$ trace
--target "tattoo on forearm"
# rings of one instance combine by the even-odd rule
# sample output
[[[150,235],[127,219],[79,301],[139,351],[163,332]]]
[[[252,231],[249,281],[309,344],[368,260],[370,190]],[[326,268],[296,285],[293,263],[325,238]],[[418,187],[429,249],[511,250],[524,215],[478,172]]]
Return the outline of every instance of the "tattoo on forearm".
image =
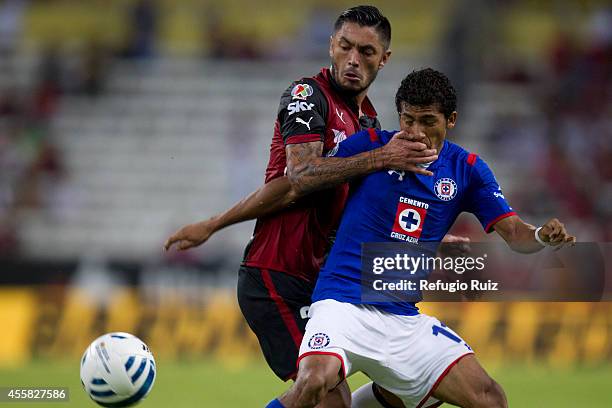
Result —
[[[353,178],[367,174],[377,169],[377,156],[375,151],[371,151],[347,158],[321,157],[322,149],[322,143],[305,143],[293,145],[287,148],[287,157],[288,175],[293,181],[298,180],[299,189],[301,193],[308,193],[313,191],[349,181]]]

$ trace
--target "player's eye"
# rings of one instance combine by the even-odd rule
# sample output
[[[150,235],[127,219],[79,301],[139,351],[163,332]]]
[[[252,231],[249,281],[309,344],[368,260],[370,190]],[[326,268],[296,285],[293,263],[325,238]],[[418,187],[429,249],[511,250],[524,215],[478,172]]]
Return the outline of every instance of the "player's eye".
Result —
[[[364,55],[369,57],[374,55],[374,51],[373,50],[368,48],[368,49],[363,50],[362,52]]]

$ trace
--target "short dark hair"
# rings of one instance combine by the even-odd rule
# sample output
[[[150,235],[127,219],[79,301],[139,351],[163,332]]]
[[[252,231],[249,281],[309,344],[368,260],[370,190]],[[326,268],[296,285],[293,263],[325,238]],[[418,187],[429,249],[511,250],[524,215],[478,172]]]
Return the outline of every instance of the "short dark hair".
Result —
[[[361,26],[374,27],[378,34],[386,50],[389,48],[391,39],[391,27],[388,19],[376,7],[367,5],[360,5],[348,9],[342,12],[334,24],[334,34],[342,27],[345,22],[351,22],[359,24]]]
[[[457,99],[456,92],[450,81],[445,74],[430,68],[414,71],[406,76],[402,81],[395,97],[396,107],[399,114],[402,110],[402,103],[420,107],[433,105],[437,105],[441,113],[443,113],[447,120],[453,112],[456,111]]]

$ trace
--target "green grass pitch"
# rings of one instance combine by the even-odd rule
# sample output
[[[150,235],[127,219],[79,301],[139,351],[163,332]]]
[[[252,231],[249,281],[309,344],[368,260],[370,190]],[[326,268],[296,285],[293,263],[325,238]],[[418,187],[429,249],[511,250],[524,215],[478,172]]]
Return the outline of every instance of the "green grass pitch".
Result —
[[[144,408],[239,407],[264,407],[265,403],[286,389],[287,385],[276,379],[263,363],[230,366],[208,360],[186,362],[158,361],[158,376],[151,394],[140,406]],[[501,366],[490,369],[490,373],[505,389],[509,399],[510,407],[535,407],[539,408],[570,407],[612,407],[612,367],[547,369],[536,366],[517,365],[508,367]],[[79,379],[79,362],[77,358],[74,362],[38,361],[16,368],[0,368],[0,387],[19,386],[68,386],[70,391],[70,402],[56,403],[0,403],[0,406],[34,406],[38,408],[53,407],[95,407],[82,389]],[[350,378],[351,387],[356,387],[368,381],[366,377],[358,374]]]

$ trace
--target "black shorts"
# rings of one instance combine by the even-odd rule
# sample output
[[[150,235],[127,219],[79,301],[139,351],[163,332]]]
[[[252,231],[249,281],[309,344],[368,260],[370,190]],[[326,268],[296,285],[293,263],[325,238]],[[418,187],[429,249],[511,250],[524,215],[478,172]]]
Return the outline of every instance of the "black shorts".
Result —
[[[297,371],[296,363],[301,342],[308,319],[307,315],[314,286],[306,281],[284,273],[251,267],[240,266],[237,289],[238,301],[242,312],[248,324],[257,337],[267,363],[278,377],[285,381],[295,378]]]

